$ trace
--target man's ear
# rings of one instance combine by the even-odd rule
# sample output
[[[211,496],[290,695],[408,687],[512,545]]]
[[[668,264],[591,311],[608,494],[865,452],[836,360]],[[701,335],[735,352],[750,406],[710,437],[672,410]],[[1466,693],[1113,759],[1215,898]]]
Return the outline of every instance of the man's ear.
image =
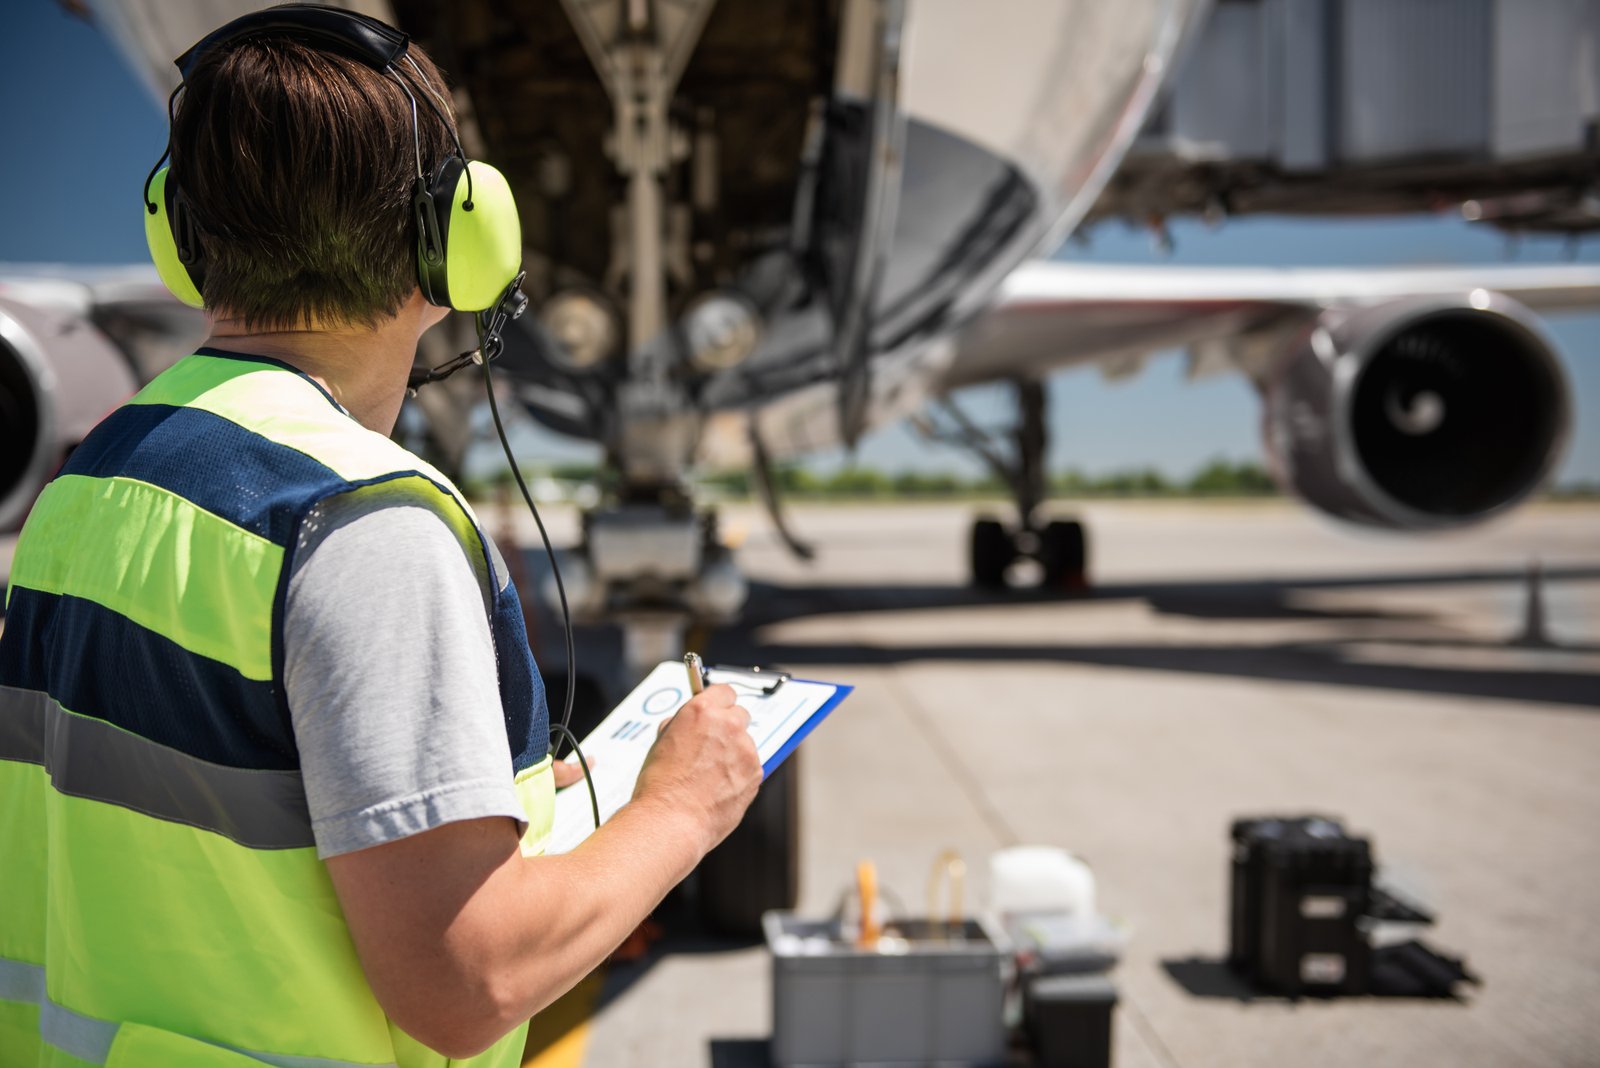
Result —
[[[447,318],[451,309],[429,303],[422,294],[420,288],[414,288],[407,302],[406,312],[414,310],[417,317],[419,336]]]

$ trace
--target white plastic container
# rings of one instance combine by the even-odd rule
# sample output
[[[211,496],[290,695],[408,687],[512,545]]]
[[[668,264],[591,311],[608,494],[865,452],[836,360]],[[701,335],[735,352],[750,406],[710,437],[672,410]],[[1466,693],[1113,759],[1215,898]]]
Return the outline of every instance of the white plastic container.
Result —
[[[1088,865],[1064,850],[1047,846],[1019,846],[998,851],[991,856],[989,866],[989,909],[1004,920],[1024,914],[1061,913],[1084,919],[1094,918],[1096,905],[1094,876]]]

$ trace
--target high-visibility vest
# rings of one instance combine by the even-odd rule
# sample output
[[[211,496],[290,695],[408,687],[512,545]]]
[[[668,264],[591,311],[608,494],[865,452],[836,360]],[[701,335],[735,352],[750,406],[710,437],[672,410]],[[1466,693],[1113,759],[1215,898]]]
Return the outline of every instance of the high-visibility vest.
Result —
[[[0,645],[0,1065],[202,1068],[444,1065],[445,1061],[387,1020],[362,971],[327,870],[316,854],[283,681],[283,614],[290,559],[302,520],[318,502],[344,492],[386,494],[429,505],[448,521],[486,580],[515,785],[529,819],[522,851],[540,852],[554,814],[545,689],[529,652],[519,604],[471,512],[449,481],[395,443],[360,426],[308,377],[276,361],[203,350],[177,363],[95,429],[41,495],[15,547]],[[475,1068],[518,1064],[524,1027],[469,1062]]]

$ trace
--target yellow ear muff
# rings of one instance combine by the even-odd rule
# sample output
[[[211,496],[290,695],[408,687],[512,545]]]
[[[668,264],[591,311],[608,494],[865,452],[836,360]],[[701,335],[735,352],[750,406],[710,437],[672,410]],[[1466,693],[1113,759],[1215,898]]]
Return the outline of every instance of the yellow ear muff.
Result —
[[[150,181],[147,201],[144,208],[144,229],[152,260],[163,283],[183,303],[195,309],[203,308],[203,298],[188,269],[179,256],[166,190],[169,167],[161,167]]]
[[[458,178],[449,200],[449,219],[445,227],[445,268],[449,306],[460,311],[476,312],[491,308],[519,272],[522,259],[520,220],[508,182],[497,168],[474,160],[466,165],[471,177],[471,207],[467,206],[468,182],[465,174]]]

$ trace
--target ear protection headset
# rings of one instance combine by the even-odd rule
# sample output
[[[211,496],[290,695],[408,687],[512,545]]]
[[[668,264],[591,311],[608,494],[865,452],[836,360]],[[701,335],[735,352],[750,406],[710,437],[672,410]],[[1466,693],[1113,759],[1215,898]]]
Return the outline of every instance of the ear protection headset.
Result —
[[[284,37],[356,59],[394,80],[410,101],[416,167],[411,206],[417,229],[417,281],[422,294],[432,305],[479,313],[496,305],[518,278],[522,253],[520,223],[506,178],[492,166],[467,159],[441,100],[407,52],[410,36],[374,18],[339,9],[303,4],[277,7],[239,17],[204,38],[174,61],[185,82],[205,55],[252,37]],[[169,176],[170,124],[182,82],[169,99],[169,143],[144,184],[145,230],[150,252],[162,281],[182,303],[200,309],[205,268],[203,228],[190,201]],[[408,68],[426,103],[450,133],[455,149],[429,175],[424,171],[418,126],[418,101],[401,69]]]

